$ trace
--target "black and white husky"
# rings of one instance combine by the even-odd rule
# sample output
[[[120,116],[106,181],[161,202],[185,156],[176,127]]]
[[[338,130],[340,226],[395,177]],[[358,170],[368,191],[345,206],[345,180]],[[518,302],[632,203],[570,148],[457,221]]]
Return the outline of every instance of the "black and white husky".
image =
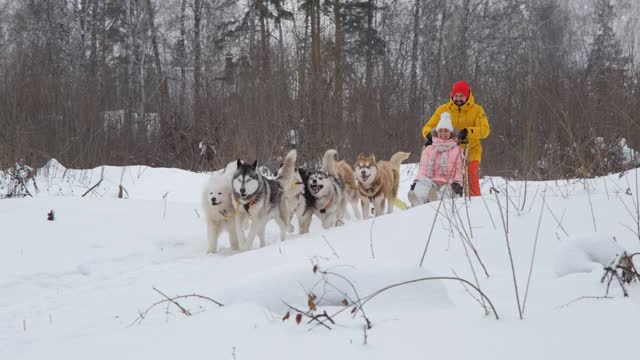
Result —
[[[321,220],[323,228],[328,228],[343,224],[346,210],[347,200],[345,193],[345,186],[339,176],[336,165],[337,151],[331,148],[324,153],[321,170],[310,173],[307,184],[308,190],[315,199],[314,208],[314,214]]]
[[[295,150],[291,150],[284,159],[282,170],[275,179],[266,178],[258,170],[257,160],[250,165],[237,159],[237,168],[233,176],[232,184],[233,194],[233,205],[236,211],[235,221],[242,249],[251,249],[256,235],[260,238],[260,247],[265,246],[265,227],[270,220],[275,219],[280,228],[280,241],[285,240],[287,231],[289,227],[290,211],[286,200],[288,194],[292,191],[289,186],[293,179],[296,159],[297,155]],[[250,220],[249,234],[244,237],[243,224]]]

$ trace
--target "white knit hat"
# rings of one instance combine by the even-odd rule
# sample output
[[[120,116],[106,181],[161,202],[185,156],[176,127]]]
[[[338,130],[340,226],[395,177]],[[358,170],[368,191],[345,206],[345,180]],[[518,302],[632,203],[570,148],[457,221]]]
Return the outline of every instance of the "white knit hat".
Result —
[[[436,131],[442,128],[445,128],[453,132],[454,130],[451,119],[451,115],[447,112],[445,112],[441,114],[439,123],[436,127]]]

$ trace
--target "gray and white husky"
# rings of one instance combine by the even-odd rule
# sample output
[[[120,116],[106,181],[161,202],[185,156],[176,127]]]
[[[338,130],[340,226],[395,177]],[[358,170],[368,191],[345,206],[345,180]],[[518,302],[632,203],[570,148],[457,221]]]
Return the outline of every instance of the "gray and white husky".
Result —
[[[314,206],[314,213],[321,221],[324,228],[328,228],[343,224],[346,210],[347,200],[345,193],[345,187],[343,182],[340,178],[336,165],[337,151],[331,148],[324,153],[321,170],[310,173],[307,184],[308,190],[315,199]]]
[[[236,211],[235,221],[242,249],[251,249],[256,235],[260,238],[260,247],[265,246],[265,231],[266,225],[270,220],[275,219],[280,228],[280,241],[285,240],[289,224],[291,211],[288,206],[287,198],[288,192],[292,191],[289,186],[293,179],[297,154],[295,150],[291,150],[284,159],[282,170],[275,179],[266,178],[258,170],[257,160],[250,165],[237,159],[237,168],[232,178],[233,199],[233,205]],[[242,224],[250,219],[249,234],[245,237]]]
[[[289,232],[293,232],[293,227],[291,223],[293,216],[296,215],[298,219],[298,233],[303,234],[308,233],[311,222],[314,209],[315,199],[311,194],[307,186],[309,175],[305,168],[297,167],[294,170],[294,175],[293,179],[289,185],[289,190],[285,192],[287,204],[289,211]],[[277,173],[277,175],[281,174],[283,170],[282,163]]]

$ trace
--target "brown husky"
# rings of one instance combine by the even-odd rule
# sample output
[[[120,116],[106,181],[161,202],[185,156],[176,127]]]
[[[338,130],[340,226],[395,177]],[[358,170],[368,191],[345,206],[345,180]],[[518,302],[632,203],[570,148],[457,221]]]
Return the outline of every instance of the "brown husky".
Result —
[[[369,216],[370,203],[373,202],[376,216],[382,215],[384,211],[385,200],[387,207],[387,213],[392,213],[397,195],[399,185],[400,171],[400,164],[409,157],[410,153],[402,152],[398,152],[393,155],[389,161],[384,161],[376,162],[374,155],[366,156],[361,152],[355,165],[355,171],[357,179],[359,183],[359,192],[362,202],[363,216],[366,220]]]

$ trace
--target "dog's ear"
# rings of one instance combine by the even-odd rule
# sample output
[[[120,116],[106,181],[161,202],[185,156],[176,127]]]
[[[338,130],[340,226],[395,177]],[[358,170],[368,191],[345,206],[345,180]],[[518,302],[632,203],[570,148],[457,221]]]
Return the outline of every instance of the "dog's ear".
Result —
[[[254,170],[258,168],[257,167],[258,162],[259,161],[255,160],[252,165],[252,167]]]
[[[242,162],[240,159],[237,159],[237,163],[236,164],[238,168],[242,166],[243,163]]]
[[[375,156],[374,154],[370,154],[370,159],[375,162],[376,161]]]
[[[365,157],[364,153],[362,151],[358,156],[358,160],[359,160]]]

